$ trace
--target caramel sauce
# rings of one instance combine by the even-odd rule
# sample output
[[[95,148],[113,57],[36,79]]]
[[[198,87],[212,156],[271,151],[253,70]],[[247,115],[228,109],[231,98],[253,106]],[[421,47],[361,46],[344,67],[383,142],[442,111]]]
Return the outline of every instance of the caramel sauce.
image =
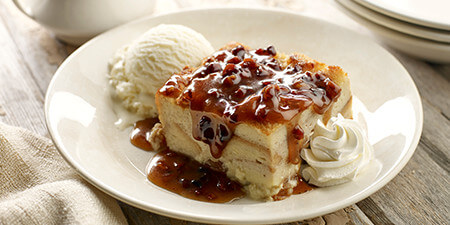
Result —
[[[196,111],[192,111],[191,113],[193,124],[192,134],[195,139],[203,142],[209,145],[211,154],[215,158],[220,158],[227,142],[231,139],[232,135],[232,131],[230,129],[234,128],[234,124],[228,125],[218,116],[212,113],[202,112]]]
[[[151,151],[153,150],[152,145],[148,142],[146,137],[151,131],[154,125],[159,122],[158,118],[146,118],[148,119],[141,120],[136,122],[130,135],[130,142],[135,146],[142,149],[147,151]]]
[[[229,179],[225,173],[216,171],[191,159],[188,157],[170,150],[165,150],[156,154],[151,161],[149,170],[148,179],[155,184],[165,189],[191,199],[216,203],[222,203],[229,202],[235,199],[243,197],[244,193],[241,188],[240,184]]]
[[[311,190],[314,188],[305,182],[299,177],[297,177],[297,181],[298,181],[297,185],[293,188],[292,193],[289,193],[287,189],[283,189],[279,191],[279,193],[271,197],[275,201],[283,200],[291,195],[301,194]]]
[[[290,121],[301,112],[312,105],[314,110],[322,115],[340,95],[340,88],[323,72],[311,72],[315,64],[311,62],[298,62],[293,56],[289,59],[290,64],[284,67],[276,58],[276,51],[273,46],[254,50],[250,50],[240,45],[232,48],[220,50],[205,60],[203,64],[195,70],[191,68],[185,68],[182,72],[171,77],[158,92],[163,95],[176,98],[177,104],[190,109],[193,123],[193,137],[209,145],[212,157],[219,158],[228,141],[232,138],[236,125],[242,122],[265,125]],[[299,151],[302,146],[298,138],[298,131],[293,130],[295,126],[288,126],[289,158],[290,163],[300,163]]]

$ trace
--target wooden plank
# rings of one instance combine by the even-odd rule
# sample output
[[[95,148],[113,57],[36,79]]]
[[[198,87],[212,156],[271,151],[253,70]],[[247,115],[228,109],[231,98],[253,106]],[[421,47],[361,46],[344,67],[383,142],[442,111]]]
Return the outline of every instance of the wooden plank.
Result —
[[[438,109],[431,105],[429,101],[423,100],[424,120],[424,126],[422,136],[420,142],[424,147],[423,149],[433,161],[449,174],[450,171],[450,166],[449,161],[450,151],[449,153],[450,145],[450,120],[441,113]]]
[[[437,72],[442,75],[446,80],[450,82],[450,64],[439,64],[429,63],[432,68]]]
[[[372,222],[357,205],[353,205],[349,207],[345,209],[344,209],[350,218],[352,223],[353,222],[356,225],[370,225],[374,224]]]
[[[21,57],[30,71],[35,82],[38,86],[41,93],[44,95],[50,81],[59,64],[66,58],[68,54],[63,45],[53,38],[50,32],[20,12],[11,1],[3,1],[0,15],[16,46]]]
[[[288,223],[279,224],[282,225],[312,224],[344,225],[345,224],[372,224],[368,219],[356,205],[353,206],[319,217],[303,221]],[[177,225],[181,224],[186,225],[201,225],[204,223],[198,223],[186,221],[165,217],[132,207],[124,203],[120,203],[124,213],[125,214],[130,225],[155,225],[164,224]]]
[[[450,193],[448,188],[450,184],[450,180],[448,172],[428,154],[429,150],[427,145],[422,140],[412,158],[404,169],[389,183],[384,188],[372,195],[367,199],[362,201],[357,204],[366,215],[376,224],[385,224],[391,222],[395,224],[440,224],[444,221],[450,221],[449,213],[450,205]],[[428,103],[424,103],[425,115],[431,114]]]
[[[5,25],[5,21],[4,16],[7,11],[4,0],[0,4],[0,44],[2,47],[2,51],[0,51],[0,88],[0,103],[3,112],[0,120],[4,122],[12,125],[24,127],[42,135],[48,136],[46,127],[45,127],[43,107],[44,99],[41,91],[33,78],[32,72],[28,64],[23,60],[23,56],[13,39],[8,29]]]

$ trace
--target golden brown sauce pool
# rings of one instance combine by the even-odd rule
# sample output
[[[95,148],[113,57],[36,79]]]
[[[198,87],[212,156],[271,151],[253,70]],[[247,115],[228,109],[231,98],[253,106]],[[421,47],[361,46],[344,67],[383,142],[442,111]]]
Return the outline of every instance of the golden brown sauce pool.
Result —
[[[171,77],[159,91],[163,95],[177,98],[177,104],[190,109],[194,126],[192,132],[194,138],[209,145],[212,157],[219,158],[223,150],[233,135],[235,126],[241,122],[256,123],[264,125],[289,121],[312,104],[314,110],[322,115],[328,108],[340,95],[340,88],[325,74],[321,72],[310,72],[314,67],[314,63],[296,61],[291,58],[294,63],[284,68],[276,58],[276,51],[274,47],[270,46],[264,49],[249,50],[240,45],[233,48],[219,51],[206,59],[202,66],[195,70],[187,69]],[[289,162],[295,164],[300,162],[298,153],[303,144],[291,143],[289,151]],[[289,138],[289,142],[299,142],[297,138]],[[294,130],[294,126],[290,126],[289,133],[298,132]]]
[[[130,135],[130,142],[135,146],[144,150],[148,151],[152,151],[153,149],[151,144],[147,141],[146,137],[151,131],[154,125],[158,122],[159,122],[158,118],[146,118],[148,119],[141,120],[136,122]]]
[[[235,199],[243,197],[244,193],[239,183],[231,180],[227,177],[225,173],[212,170],[212,169],[195,161],[184,155],[169,150],[165,150],[156,154],[151,161],[149,165],[149,170],[148,179],[155,184],[165,189],[191,199],[216,203],[222,203],[229,202]]]

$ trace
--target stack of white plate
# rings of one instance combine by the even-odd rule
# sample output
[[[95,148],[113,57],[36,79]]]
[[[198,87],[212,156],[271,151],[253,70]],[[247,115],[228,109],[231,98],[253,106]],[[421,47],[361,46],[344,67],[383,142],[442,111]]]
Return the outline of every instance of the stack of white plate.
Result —
[[[341,9],[351,17],[371,30],[384,42],[391,47],[413,56],[433,62],[450,63],[450,0],[346,0],[336,0]]]

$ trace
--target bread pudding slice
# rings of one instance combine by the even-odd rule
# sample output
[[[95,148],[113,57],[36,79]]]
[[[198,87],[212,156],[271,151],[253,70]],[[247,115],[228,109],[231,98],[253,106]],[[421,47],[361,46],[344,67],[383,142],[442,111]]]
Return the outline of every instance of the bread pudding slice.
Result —
[[[351,117],[351,94],[349,80],[346,73],[338,66],[328,66],[297,53],[289,56],[276,52],[274,47],[252,50],[240,43],[231,43],[204,60],[201,66],[197,68],[187,67],[178,74],[174,74],[156,94],[156,101],[163,132],[168,146],[171,150],[185,154],[202,163],[207,164],[217,170],[225,171],[228,177],[241,183],[248,196],[254,199],[277,200],[285,196],[289,196],[300,181],[300,150],[307,145],[313,129],[318,119],[322,119],[326,123],[330,118],[340,113],[347,117]]]

